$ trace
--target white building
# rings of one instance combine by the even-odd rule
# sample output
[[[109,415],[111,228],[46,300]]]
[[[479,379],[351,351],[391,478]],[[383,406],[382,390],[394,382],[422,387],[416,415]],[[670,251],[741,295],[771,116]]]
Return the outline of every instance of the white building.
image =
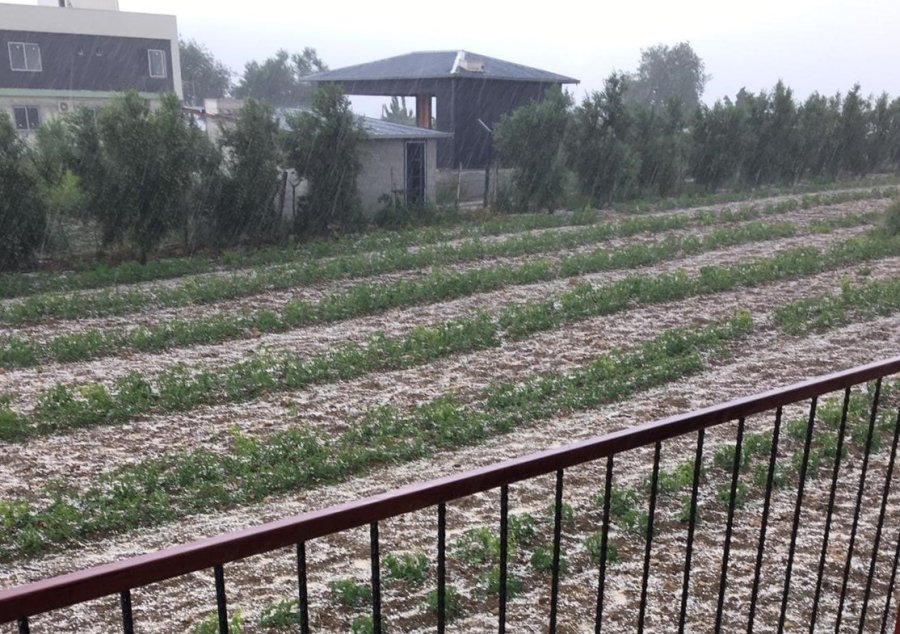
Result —
[[[118,0],[39,0],[39,5],[0,4],[0,110],[9,113],[19,130],[26,133],[37,128],[47,118],[67,113],[80,106],[93,107],[100,105],[114,94],[134,89],[153,103],[165,92],[174,92],[181,98],[182,88],[176,16],[124,12],[119,11]]]

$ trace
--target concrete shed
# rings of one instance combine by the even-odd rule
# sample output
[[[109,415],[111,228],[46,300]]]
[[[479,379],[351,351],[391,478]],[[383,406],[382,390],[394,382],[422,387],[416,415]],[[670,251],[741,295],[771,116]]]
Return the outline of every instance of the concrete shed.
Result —
[[[393,197],[412,207],[434,203],[436,187],[437,143],[439,139],[453,138],[451,134],[434,130],[411,126],[365,117],[363,123],[369,138],[363,143],[361,155],[362,169],[357,182],[364,211],[370,215],[385,205],[386,200]]]

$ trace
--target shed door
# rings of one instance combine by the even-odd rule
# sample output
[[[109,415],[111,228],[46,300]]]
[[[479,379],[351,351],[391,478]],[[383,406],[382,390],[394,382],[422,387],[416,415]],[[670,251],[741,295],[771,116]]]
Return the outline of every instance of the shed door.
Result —
[[[410,207],[422,207],[425,203],[425,142],[408,142],[406,145],[406,204]]]

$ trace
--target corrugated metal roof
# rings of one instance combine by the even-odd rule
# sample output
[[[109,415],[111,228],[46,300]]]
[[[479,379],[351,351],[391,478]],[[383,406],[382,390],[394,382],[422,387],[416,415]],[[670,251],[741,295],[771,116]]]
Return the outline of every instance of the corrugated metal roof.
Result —
[[[457,77],[469,77],[505,80],[571,84],[578,83],[577,79],[483,55],[466,51],[425,51],[412,53],[315,74],[304,78],[304,80],[325,82],[334,81],[370,81],[393,80],[437,79]],[[468,64],[460,64],[458,60],[461,54]],[[470,70],[466,68],[480,68],[482,70]]]
[[[452,134],[435,130],[406,125],[388,121],[367,117],[363,117],[363,123],[367,133],[371,138],[388,139],[404,139],[451,138]]]
[[[450,133],[392,122],[365,116],[358,117],[370,139],[425,139],[450,138],[454,135]],[[308,110],[303,108],[279,108],[275,111],[279,126],[283,130],[289,130],[286,117]]]

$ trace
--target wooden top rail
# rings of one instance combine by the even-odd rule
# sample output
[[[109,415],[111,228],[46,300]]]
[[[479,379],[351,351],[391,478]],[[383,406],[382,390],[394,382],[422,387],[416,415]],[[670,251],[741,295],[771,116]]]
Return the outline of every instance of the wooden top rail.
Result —
[[[686,413],[631,427],[580,442],[414,485],[254,527],[0,591],[0,623],[27,617],[161,581],[367,524],[556,471],[762,412],[900,372],[900,355],[889,359],[807,380],[788,386]]]

